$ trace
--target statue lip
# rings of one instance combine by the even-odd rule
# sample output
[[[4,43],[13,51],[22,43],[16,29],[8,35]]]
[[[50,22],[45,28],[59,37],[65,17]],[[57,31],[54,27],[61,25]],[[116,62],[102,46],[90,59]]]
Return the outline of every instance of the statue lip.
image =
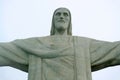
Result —
[[[62,19],[61,19],[57,21],[60,22],[64,22],[64,23],[66,22]]]

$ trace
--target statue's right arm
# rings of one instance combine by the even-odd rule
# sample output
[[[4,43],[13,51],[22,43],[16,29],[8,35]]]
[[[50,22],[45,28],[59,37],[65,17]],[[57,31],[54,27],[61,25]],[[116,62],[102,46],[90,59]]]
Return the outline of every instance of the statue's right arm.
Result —
[[[12,43],[17,46],[17,47],[25,52],[30,55],[33,55],[39,57],[43,59],[46,58],[44,59],[48,58],[46,59],[50,58],[48,59],[53,58],[64,56],[67,56],[69,54],[65,54],[64,55],[63,50],[66,51],[70,50],[69,49],[69,47],[64,48],[60,49],[54,49],[47,45],[44,44],[47,44],[43,41],[46,39],[42,38],[37,39],[39,38],[28,38],[30,39],[16,40]],[[59,51],[61,54],[58,54]]]
[[[4,43],[6,42],[2,43],[4,42],[0,43],[0,66],[9,66],[22,70],[26,72],[29,70],[27,70],[28,68],[28,61],[27,58],[28,60],[28,55],[22,50],[15,45],[11,42],[8,42]]]

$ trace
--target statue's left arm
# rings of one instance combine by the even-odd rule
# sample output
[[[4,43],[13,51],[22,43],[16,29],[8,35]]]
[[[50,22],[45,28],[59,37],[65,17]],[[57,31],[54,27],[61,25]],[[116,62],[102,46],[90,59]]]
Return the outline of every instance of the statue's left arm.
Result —
[[[90,47],[90,53],[91,61],[92,71],[94,71],[105,68],[111,66],[113,66],[120,65],[120,41],[114,42],[99,41],[97,40],[91,40]]]

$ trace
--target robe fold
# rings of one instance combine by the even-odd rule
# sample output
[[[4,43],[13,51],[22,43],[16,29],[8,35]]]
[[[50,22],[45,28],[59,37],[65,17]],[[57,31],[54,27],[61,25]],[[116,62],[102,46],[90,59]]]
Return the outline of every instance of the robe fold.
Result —
[[[28,80],[92,80],[91,76],[91,72],[94,71],[110,66],[120,65],[120,42],[112,42],[100,41],[93,39],[75,36],[47,36],[45,37],[41,37],[25,39],[16,40],[11,42],[5,43],[0,43],[0,66],[9,66],[28,72]]]

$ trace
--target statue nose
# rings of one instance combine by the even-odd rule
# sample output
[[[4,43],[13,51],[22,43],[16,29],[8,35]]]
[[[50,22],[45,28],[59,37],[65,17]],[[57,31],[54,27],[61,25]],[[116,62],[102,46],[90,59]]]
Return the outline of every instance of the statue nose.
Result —
[[[63,19],[63,17],[60,17],[60,19]]]
[[[62,14],[60,15],[60,19],[63,19],[64,18]]]

